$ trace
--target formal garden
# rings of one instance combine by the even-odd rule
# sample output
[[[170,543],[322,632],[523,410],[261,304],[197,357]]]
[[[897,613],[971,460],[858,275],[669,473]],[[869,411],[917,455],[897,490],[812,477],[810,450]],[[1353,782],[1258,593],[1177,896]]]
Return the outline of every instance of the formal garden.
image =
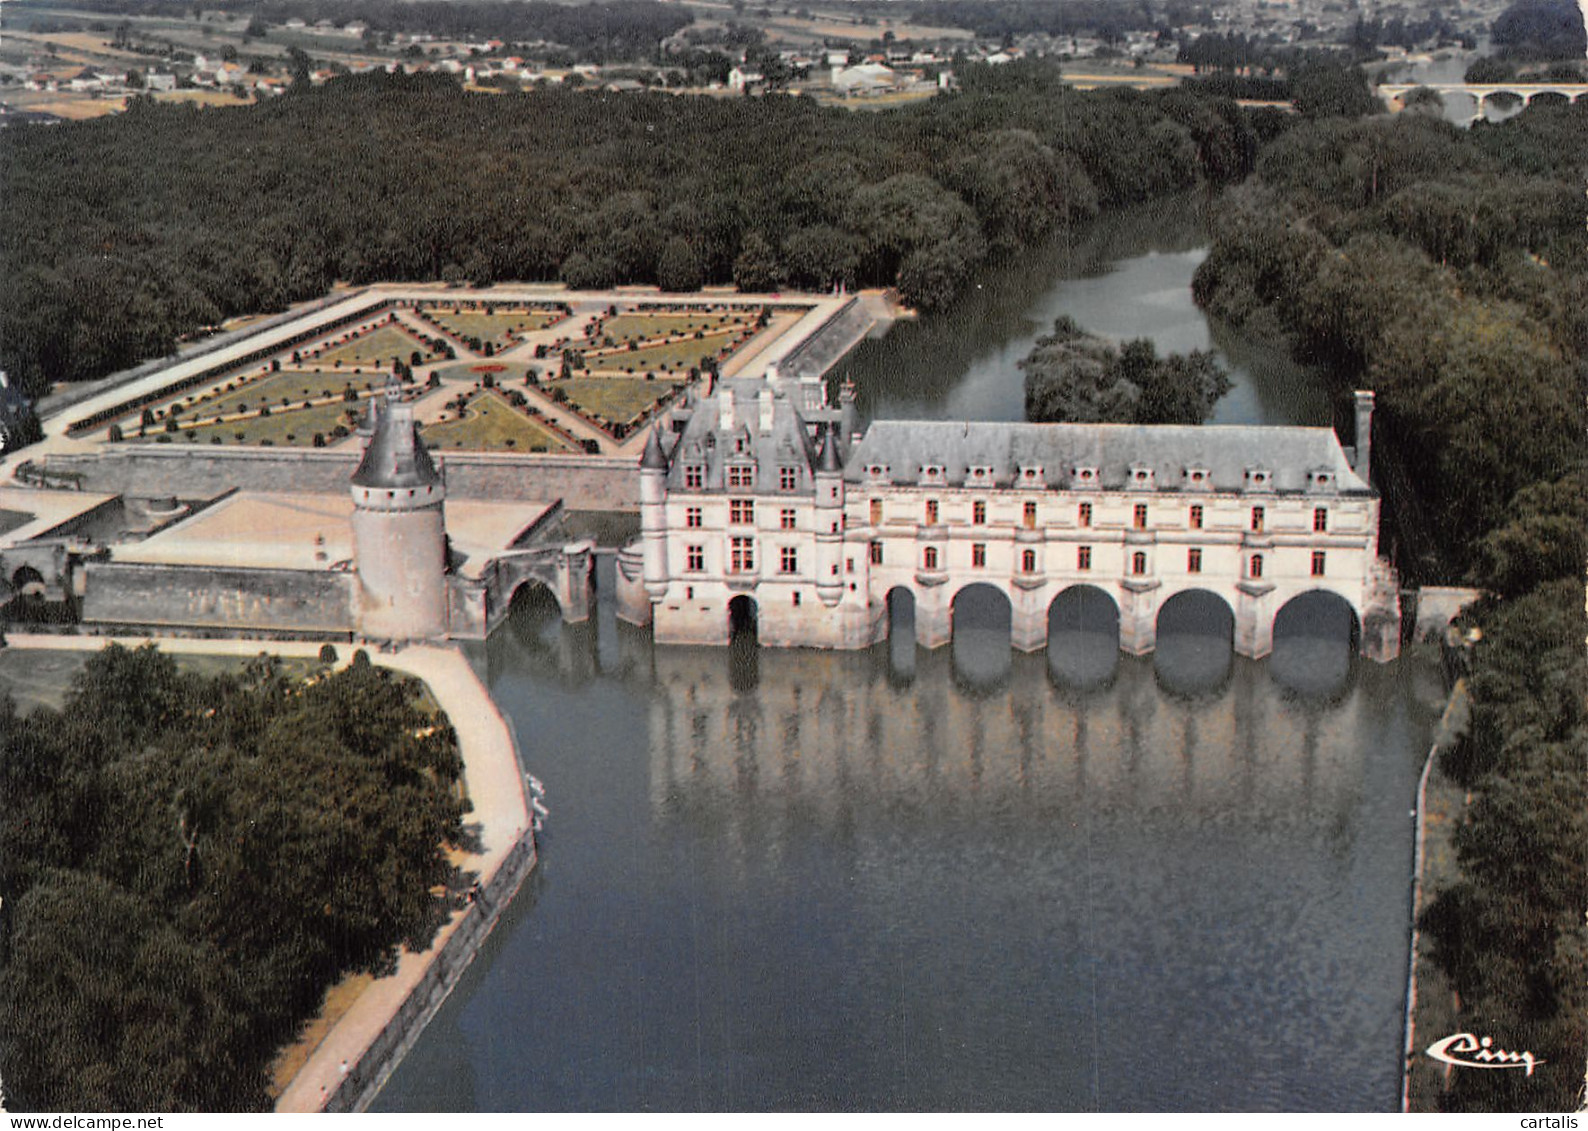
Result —
[[[472,396],[464,395],[450,408],[456,414],[453,418],[421,426],[421,438],[433,450],[507,451],[541,453],[577,452],[581,447],[564,431],[545,419],[537,419],[538,412],[522,393],[512,390],[482,389]]]
[[[685,384],[642,378],[599,376],[578,376],[542,382],[541,389],[550,399],[574,412],[589,423],[617,439],[622,439],[684,388]]]
[[[372,367],[389,367],[396,358],[412,364],[422,364],[440,359],[444,355],[434,342],[422,339],[398,322],[390,321],[361,334],[350,335],[344,340],[330,343],[318,350],[303,352],[296,360],[320,370]]]
[[[568,308],[560,304],[552,306],[500,306],[496,304],[455,302],[438,304],[420,304],[413,309],[417,316],[475,352],[499,353],[517,344],[516,335],[534,333],[548,328],[568,317]]]

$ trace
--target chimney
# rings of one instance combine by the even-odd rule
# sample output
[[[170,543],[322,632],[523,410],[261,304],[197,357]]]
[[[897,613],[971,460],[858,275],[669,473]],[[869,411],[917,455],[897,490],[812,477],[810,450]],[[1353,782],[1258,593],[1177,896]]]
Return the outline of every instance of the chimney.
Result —
[[[761,389],[758,400],[759,408],[759,433],[768,434],[773,430],[774,410],[774,393],[770,387]]]
[[[734,399],[732,390],[725,385],[718,394],[719,410],[719,428],[725,431],[732,430],[735,422]]]
[[[1355,394],[1355,441],[1353,469],[1364,482],[1370,483],[1371,455],[1371,427],[1375,401],[1374,391],[1358,390]]]

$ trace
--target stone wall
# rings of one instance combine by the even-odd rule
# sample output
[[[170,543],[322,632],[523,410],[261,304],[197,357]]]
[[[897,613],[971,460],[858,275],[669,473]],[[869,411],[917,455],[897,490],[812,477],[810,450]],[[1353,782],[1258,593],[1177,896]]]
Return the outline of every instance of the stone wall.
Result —
[[[356,1064],[352,1066],[339,1087],[327,1098],[325,1112],[363,1111],[370,1104],[462,976],[504,910],[536,863],[536,849],[533,831],[525,831],[496,872],[484,884],[476,902],[465,909],[455,929],[441,947],[421,979]]]
[[[87,564],[82,620],[90,624],[148,626],[182,626],[262,632],[344,634],[352,631],[355,577],[348,573],[135,563],[100,562]]]
[[[125,443],[84,455],[49,455],[42,462],[45,470],[81,476],[81,489],[133,495],[207,498],[229,489],[331,493],[346,490],[359,458],[358,450],[193,449],[187,446]],[[570,510],[637,511],[640,499],[637,459],[601,456],[534,456],[481,453],[449,453],[441,456],[449,496],[460,498],[562,500]]]

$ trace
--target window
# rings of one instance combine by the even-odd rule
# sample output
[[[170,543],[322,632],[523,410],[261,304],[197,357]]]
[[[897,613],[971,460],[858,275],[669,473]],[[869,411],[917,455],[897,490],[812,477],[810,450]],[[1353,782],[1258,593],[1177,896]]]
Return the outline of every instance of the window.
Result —
[[[686,571],[691,572],[702,572],[704,568],[704,560],[703,547],[699,545],[691,545],[686,547]]]
[[[1026,573],[1033,573],[1036,569],[1036,555],[1034,550],[1027,549],[1022,552],[1022,571]]]
[[[1187,563],[1187,572],[1194,574],[1202,572],[1202,550],[1199,548],[1192,548],[1188,550]]]
[[[986,523],[986,502],[978,500],[973,503],[972,524],[982,525]]]
[[[1092,523],[1092,517],[1093,511],[1092,504],[1088,502],[1079,503],[1078,512],[1078,524],[1082,527],[1089,527]]]
[[[795,591],[792,595],[792,604],[797,607],[801,605],[801,594],[799,591]]]
[[[1328,531],[1328,513],[1326,508],[1314,508],[1313,515],[1313,530],[1320,533]]]
[[[1254,506],[1251,511],[1250,529],[1254,532],[1260,532],[1264,530],[1265,514],[1265,508],[1260,506]]]
[[[798,488],[798,469],[793,467],[779,467],[779,489],[783,491],[792,491]]]
[[[1144,575],[1147,570],[1147,556],[1145,552],[1137,551],[1132,556],[1132,575]]]
[[[1193,529],[1199,529],[1203,528],[1204,520],[1204,508],[1200,505],[1194,505],[1190,507],[1189,518],[1189,526]]]
[[[879,565],[883,563],[883,551],[882,542],[874,542],[870,543],[869,558],[870,564]]]
[[[1028,501],[1024,503],[1023,512],[1023,523],[1026,528],[1034,528],[1036,524],[1037,514],[1037,504],[1033,501]]]
[[[1326,555],[1324,551],[1313,551],[1311,555],[1311,576],[1318,577],[1324,576],[1325,570]]]
[[[684,467],[684,480],[686,489],[700,489],[703,485],[703,466],[696,464],[691,464]]]
[[[731,465],[728,469],[728,487],[749,488],[754,486],[754,467],[750,465]]]
[[[1139,503],[1134,506],[1133,520],[1133,524],[1136,529],[1143,529],[1147,526],[1148,516],[1148,505],[1143,503]]]
[[[849,556],[846,560],[846,572],[852,575],[855,571],[855,559]]]
[[[973,568],[984,568],[986,565],[986,545],[983,543],[973,543],[972,548],[972,564]]]
[[[870,523],[873,525],[880,525],[883,520],[883,504],[881,499],[872,499],[870,502]]]
[[[753,572],[755,566],[754,553],[754,539],[745,537],[735,537],[730,540],[730,572],[737,573]]]
[[[1087,571],[1091,569],[1092,563],[1092,547],[1088,546],[1079,546],[1077,549],[1077,569],[1081,571]]]
[[[937,500],[928,500],[925,507],[926,513],[926,518],[925,520],[927,525],[934,525],[938,522],[939,512],[939,506]]]
[[[1251,556],[1249,570],[1249,577],[1252,579],[1261,579],[1263,575],[1263,556],[1259,554]]]
[[[924,549],[923,556],[923,567],[927,570],[934,570],[938,569],[939,561],[939,556],[937,548],[928,546]]]
[[[784,508],[780,510],[780,528],[784,530],[792,530],[796,529],[797,523],[797,513],[795,509],[789,508]]]
[[[780,547],[780,555],[779,568],[781,573],[789,574],[798,572],[797,547]]]
[[[730,523],[740,525],[753,524],[755,520],[753,500],[734,499],[730,501]]]
[[[702,516],[703,512],[701,507],[694,506],[686,507],[686,527],[691,528],[700,528],[703,524]]]

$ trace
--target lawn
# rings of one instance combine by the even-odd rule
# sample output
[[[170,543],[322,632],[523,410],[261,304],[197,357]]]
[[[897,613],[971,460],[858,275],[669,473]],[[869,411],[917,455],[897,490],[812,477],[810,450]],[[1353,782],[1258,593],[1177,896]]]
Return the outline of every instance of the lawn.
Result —
[[[20,714],[25,714],[34,707],[43,705],[58,710],[63,706],[65,695],[73,679],[83,668],[92,652],[0,649],[0,695],[9,694],[15,702]]]
[[[620,343],[630,339],[648,340],[704,331],[708,333],[723,333],[752,325],[760,313],[760,309],[748,309],[742,312],[738,311],[689,314],[621,314],[606,320],[601,327],[600,336]]]
[[[424,425],[421,431],[422,439],[432,450],[508,451],[527,452],[567,452],[576,450],[560,436],[543,427],[495,393],[481,393],[469,401],[464,419]]]
[[[716,334],[700,339],[690,339],[670,344],[646,347],[635,350],[623,350],[598,356],[585,355],[586,366],[593,372],[631,372],[642,375],[647,372],[668,370],[685,371],[700,364],[703,358],[716,358],[734,343],[738,334]]]
[[[366,365],[389,367],[393,358],[401,358],[406,364],[416,350],[420,353],[422,361],[434,360],[436,356],[421,342],[406,330],[394,325],[383,325],[351,342],[334,347],[314,358],[304,360],[303,364],[318,366],[328,370],[334,368],[339,360],[343,367]]]
[[[425,316],[457,337],[491,343],[498,350],[513,344],[509,336],[514,332],[534,332],[552,325],[562,317],[562,312],[542,309],[522,308],[496,311],[490,314],[482,311],[461,310],[455,313],[449,308],[437,307],[420,307]]]
[[[492,377],[498,386],[522,387],[530,366],[524,364],[486,360],[446,366],[435,371],[443,380],[481,382],[487,376]],[[554,362],[544,361],[534,366],[544,374],[555,370]]]
[[[581,377],[545,382],[546,390],[561,388],[567,393],[569,403],[587,415],[599,416],[613,423],[629,423],[649,410],[662,398],[681,386],[668,381],[621,377]]]
[[[209,396],[179,410],[179,417],[190,419],[195,412],[201,420],[241,412],[257,412],[261,404],[269,404],[274,411],[300,405],[307,399],[321,400],[327,397],[342,397],[348,384],[358,391],[384,387],[388,380],[388,374],[335,374],[284,371],[255,379],[231,391]]]
[[[367,399],[354,404],[335,402],[306,409],[274,409],[269,417],[256,417],[186,429],[172,437],[173,441],[191,444],[212,444],[218,436],[220,444],[257,445],[267,441],[276,446],[310,446],[316,433],[324,434],[327,443],[334,442],[331,432],[340,423],[351,430],[367,408]],[[155,439],[166,433],[150,433]]]

